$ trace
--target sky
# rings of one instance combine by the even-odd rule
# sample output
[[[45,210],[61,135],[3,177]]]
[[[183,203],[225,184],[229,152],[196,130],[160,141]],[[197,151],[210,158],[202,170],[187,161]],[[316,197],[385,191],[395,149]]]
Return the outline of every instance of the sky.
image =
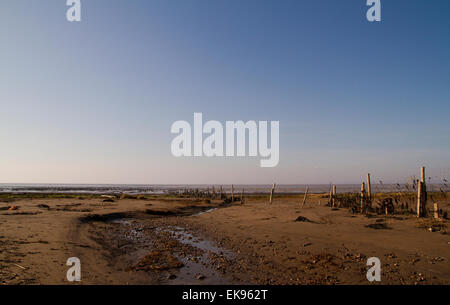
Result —
[[[375,181],[402,183],[414,175],[419,176],[419,166],[427,166],[427,175],[437,182],[450,174],[450,0],[382,0],[382,22],[367,22],[365,0],[85,0],[81,0],[81,22],[67,22],[65,0],[1,0],[0,7],[0,183],[46,183],[217,184],[234,183],[256,184],[359,183],[369,171]],[[193,112],[202,112],[204,120],[231,121],[280,121],[280,160],[277,167],[260,168],[260,157],[175,158],[169,149],[175,135],[169,132],[173,121],[184,120],[193,123]]]

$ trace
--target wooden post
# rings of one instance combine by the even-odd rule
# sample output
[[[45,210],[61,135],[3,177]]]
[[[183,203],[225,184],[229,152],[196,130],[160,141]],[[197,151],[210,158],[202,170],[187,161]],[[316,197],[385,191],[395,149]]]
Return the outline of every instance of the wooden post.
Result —
[[[332,186],[330,183],[329,192],[329,197],[328,204],[331,205],[332,205]]]
[[[240,200],[241,204],[243,204],[243,201],[244,189],[242,189]]]
[[[306,188],[303,200],[302,207],[304,207],[307,199],[307,196],[309,187],[307,185]]]
[[[367,176],[367,203],[369,208],[371,208],[372,197],[371,196],[371,180],[370,173],[368,173]]]
[[[221,184],[220,189],[220,199],[224,198],[223,197],[223,189]]]
[[[360,203],[361,209],[361,213],[364,213],[365,205],[365,184],[363,181],[361,184],[361,199]]]
[[[427,199],[426,182],[425,167],[421,167],[421,179],[418,183],[418,188],[417,209],[417,217],[425,217],[427,213],[426,206]]]
[[[423,192],[422,187],[423,189],[423,183],[422,181],[418,181],[418,187],[417,204],[417,217],[422,217],[422,202]]]
[[[424,216],[427,216],[427,211],[426,207],[427,203],[427,188],[425,171],[425,167],[422,167],[421,170],[421,176],[423,184],[423,192],[422,207],[422,211]]]
[[[231,188],[231,202],[234,202],[234,186],[232,183]]]
[[[435,219],[439,219],[439,214],[438,203],[434,203],[434,217]]]
[[[332,206],[335,207],[336,207],[335,196],[336,198],[336,185],[333,185],[332,194]]]
[[[275,187],[275,183],[274,183],[271,189],[269,203],[272,204],[273,200],[274,191]]]

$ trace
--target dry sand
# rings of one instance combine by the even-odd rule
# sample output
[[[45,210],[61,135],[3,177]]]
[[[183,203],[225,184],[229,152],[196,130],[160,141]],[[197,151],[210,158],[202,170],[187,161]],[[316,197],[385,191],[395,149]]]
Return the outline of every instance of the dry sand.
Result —
[[[323,205],[327,200],[318,195],[312,196],[305,207],[301,207],[302,196],[277,196],[271,206],[266,198],[251,196],[243,206],[238,201],[231,205],[218,200],[208,201],[189,199],[148,198],[142,199],[126,199],[104,202],[104,198],[80,195],[69,198],[20,199],[9,203],[0,202],[0,284],[70,284],[66,278],[68,257],[77,257],[81,259],[82,284],[372,284],[366,280],[367,258],[374,256],[380,258],[382,265],[382,284],[450,284],[450,240],[447,230],[448,220],[417,219],[414,215],[370,215],[352,214],[347,208],[332,209]],[[17,206],[18,210],[6,210],[11,205]],[[440,206],[447,209],[450,202],[444,202]]]

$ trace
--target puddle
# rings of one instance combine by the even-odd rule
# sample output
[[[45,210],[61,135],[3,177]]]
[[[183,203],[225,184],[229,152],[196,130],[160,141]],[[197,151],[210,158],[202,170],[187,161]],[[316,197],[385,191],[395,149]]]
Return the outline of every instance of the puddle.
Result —
[[[214,253],[218,255],[222,255],[227,258],[230,259],[234,257],[234,255],[231,251],[218,247],[215,242],[207,240],[197,237],[192,234],[188,232],[182,227],[171,227],[162,230],[173,234],[173,235],[179,242],[190,245],[194,247],[198,248],[207,252],[209,251]]]
[[[177,278],[170,280],[170,284],[202,284],[209,285],[213,284],[218,285],[228,285],[233,283],[226,279],[222,273],[212,268],[209,255],[211,252],[219,256],[228,259],[232,259],[235,257],[234,253],[230,251],[217,246],[215,242],[214,242],[197,237],[187,231],[181,227],[170,227],[160,230],[171,233],[175,239],[182,243],[190,245],[204,251],[202,255],[198,257],[194,260],[189,257],[178,257],[178,259],[184,263],[184,267],[179,270],[176,274]],[[204,277],[202,280],[197,279],[198,274]]]
[[[212,212],[218,209],[219,208],[212,208],[210,209],[196,213],[191,215],[191,217],[194,216],[198,216],[203,214]]]
[[[170,253],[185,265],[179,269],[167,271],[167,279],[163,280],[168,284],[183,285],[189,284],[202,285],[202,284],[209,285],[213,284],[220,285],[234,284],[223,275],[218,266],[223,269],[226,265],[226,261],[234,259],[236,256],[233,252],[220,247],[213,241],[201,238],[189,232],[184,227],[173,226],[155,227],[150,230],[144,229],[140,223],[130,218],[118,218],[108,220],[109,223],[115,224],[120,226],[120,234],[121,238],[129,241],[129,247],[126,242],[122,245],[129,248],[127,256],[132,257],[132,261],[135,263],[154,249],[153,244],[155,234],[166,233],[170,233],[170,238],[174,239],[183,244],[189,245],[200,250],[198,254],[179,254],[176,250]]]
[[[133,222],[130,219],[126,218],[116,218],[118,219],[113,219],[107,222],[111,223],[127,225],[129,225]]]

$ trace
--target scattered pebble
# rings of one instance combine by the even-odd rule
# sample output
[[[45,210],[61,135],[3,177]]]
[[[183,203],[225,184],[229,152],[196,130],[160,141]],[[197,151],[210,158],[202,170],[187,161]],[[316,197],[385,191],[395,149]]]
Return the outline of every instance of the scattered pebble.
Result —
[[[176,278],[176,275],[174,274],[169,274],[167,278],[170,280],[172,280]]]
[[[204,275],[200,274],[198,275],[197,276],[197,280],[202,280],[206,278]]]

